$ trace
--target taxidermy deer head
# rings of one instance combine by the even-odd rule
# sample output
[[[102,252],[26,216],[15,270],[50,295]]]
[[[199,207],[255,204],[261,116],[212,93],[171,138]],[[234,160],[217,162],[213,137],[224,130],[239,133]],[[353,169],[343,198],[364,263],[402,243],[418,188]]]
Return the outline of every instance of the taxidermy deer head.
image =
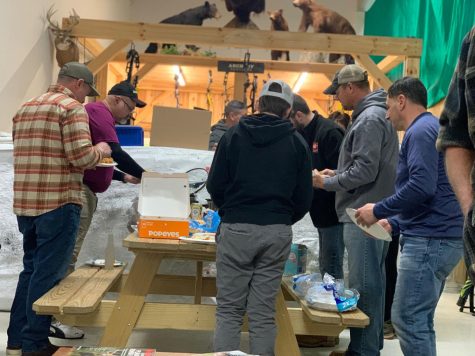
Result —
[[[70,17],[70,22],[68,26],[64,28],[60,27],[57,21],[52,23],[51,17],[57,12],[54,10],[54,6],[51,6],[48,11],[46,17],[49,24],[49,28],[53,35],[55,36],[54,43],[56,51],[56,59],[59,66],[62,67],[66,63],[73,61],[79,61],[79,50],[77,45],[74,40],[70,35],[72,30],[74,26],[78,24],[80,18],[73,8],[73,13]]]

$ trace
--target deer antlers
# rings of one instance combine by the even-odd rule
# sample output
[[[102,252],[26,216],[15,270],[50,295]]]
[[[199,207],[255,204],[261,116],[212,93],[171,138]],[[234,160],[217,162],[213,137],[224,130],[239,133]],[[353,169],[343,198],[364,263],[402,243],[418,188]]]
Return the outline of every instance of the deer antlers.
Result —
[[[53,15],[58,11],[54,9],[54,5],[52,5],[48,10],[46,16],[46,18],[49,24],[49,28],[54,32],[58,32],[67,33],[71,32],[72,28],[79,23],[80,17],[76,12],[73,8],[72,10],[72,16],[71,14],[69,18],[70,18],[69,25],[64,28],[60,27],[57,21],[53,22],[51,19]]]
[[[79,50],[77,45],[71,37],[70,34],[74,26],[78,24],[80,19],[79,15],[78,15],[73,8],[73,14],[69,18],[69,24],[61,28],[56,20],[54,23],[51,19],[56,12],[54,5],[49,8],[47,13],[46,18],[49,24],[49,28],[55,37],[54,41],[54,45],[56,49],[56,59],[59,66],[62,67],[66,63],[79,60]]]

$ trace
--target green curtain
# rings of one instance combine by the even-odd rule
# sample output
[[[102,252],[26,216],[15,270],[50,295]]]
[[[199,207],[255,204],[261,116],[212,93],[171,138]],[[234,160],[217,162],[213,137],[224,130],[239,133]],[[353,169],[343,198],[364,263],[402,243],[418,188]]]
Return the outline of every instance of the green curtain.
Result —
[[[365,15],[365,35],[400,37],[414,37],[423,39],[423,46],[421,62],[421,79],[428,90],[428,101],[429,107],[435,104],[446,96],[449,84],[456,65],[462,39],[475,23],[475,0],[376,0],[374,4]],[[402,77],[402,65],[389,72],[389,76],[392,80]]]

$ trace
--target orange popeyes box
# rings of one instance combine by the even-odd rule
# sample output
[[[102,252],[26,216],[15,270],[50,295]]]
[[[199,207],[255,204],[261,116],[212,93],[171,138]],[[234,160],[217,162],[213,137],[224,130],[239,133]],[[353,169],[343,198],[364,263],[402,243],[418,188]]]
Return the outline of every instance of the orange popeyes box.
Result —
[[[188,175],[183,173],[164,174],[160,173],[144,172],[142,176],[139,194],[138,211],[140,215],[138,223],[138,236],[144,238],[152,238],[177,239],[181,236],[189,236],[189,223],[188,218],[190,213],[189,190]]]

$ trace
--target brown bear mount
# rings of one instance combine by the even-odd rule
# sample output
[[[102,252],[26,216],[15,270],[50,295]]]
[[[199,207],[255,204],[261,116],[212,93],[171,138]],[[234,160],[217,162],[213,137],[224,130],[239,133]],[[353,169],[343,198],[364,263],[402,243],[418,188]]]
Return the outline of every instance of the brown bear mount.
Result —
[[[235,17],[227,24],[223,27],[230,28],[239,28],[256,29],[260,29],[250,19],[250,15],[253,11],[256,14],[262,13],[265,9],[265,0],[225,0],[227,10],[234,13]]]
[[[178,14],[165,19],[160,22],[161,23],[169,24],[190,25],[201,26],[206,19],[219,18],[220,16],[216,4],[210,4],[207,0],[203,5],[193,8],[184,11]],[[157,43],[150,43],[144,53],[157,53],[158,47]],[[163,45],[166,46],[171,46],[169,45]]]
[[[289,31],[289,27],[287,22],[283,16],[283,11],[284,10],[280,9],[275,11],[268,11],[269,18],[271,22],[271,31]],[[290,60],[289,51],[271,50],[271,60],[281,60],[288,61]]]
[[[299,32],[306,32],[309,26],[313,27],[315,33],[344,34],[356,34],[355,30],[348,20],[338,13],[321,5],[317,4],[312,0],[292,0],[293,5],[303,11],[301,22],[299,26]],[[344,56],[344,63],[349,64],[354,63],[354,59],[350,55],[330,54],[329,57],[329,62],[333,63],[338,61],[342,57]]]

